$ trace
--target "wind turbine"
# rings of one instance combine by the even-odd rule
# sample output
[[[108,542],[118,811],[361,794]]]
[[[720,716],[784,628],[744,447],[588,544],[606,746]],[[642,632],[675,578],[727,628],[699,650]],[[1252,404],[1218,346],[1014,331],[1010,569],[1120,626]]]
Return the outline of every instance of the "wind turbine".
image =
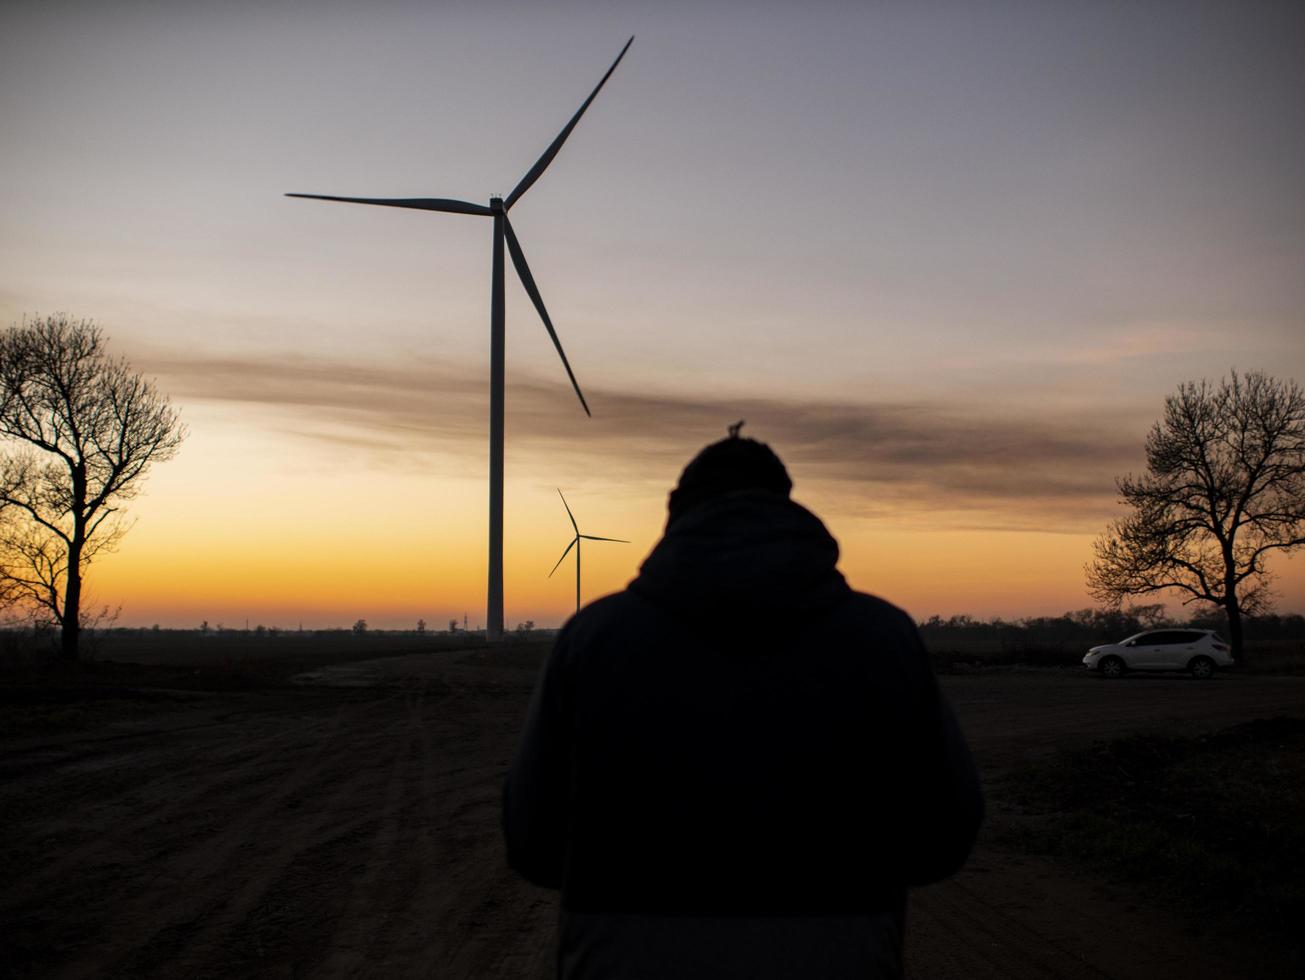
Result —
[[[576,521],[559,488],[558,492],[567,511],[575,532],[575,536],[549,574],[550,579],[574,546],[576,550],[576,608],[578,613],[581,603],[581,551],[580,544],[581,540],[605,541],[621,543],[631,543],[624,539],[617,539],[588,535],[580,533]]]
[[[285,196],[493,217],[492,281],[491,292],[489,519],[487,607],[487,641],[500,640],[503,632],[503,503],[505,324],[504,279],[504,241],[522,284],[540,316],[587,416],[592,415],[570,366],[506,213],[545,171],[634,41],[632,35],[602,79],[548,148],[505,199],[493,195],[487,206],[454,199],[432,198],[391,199],[292,193]]]

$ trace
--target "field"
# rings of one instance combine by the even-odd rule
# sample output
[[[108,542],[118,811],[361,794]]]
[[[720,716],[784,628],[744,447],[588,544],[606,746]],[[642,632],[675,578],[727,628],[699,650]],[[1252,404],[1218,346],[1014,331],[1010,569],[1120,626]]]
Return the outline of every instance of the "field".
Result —
[[[15,669],[3,689],[7,722],[0,734],[0,810],[6,831],[0,846],[0,960],[8,977],[355,976],[468,978],[549,976],[555,898],[518,881],[504,866],[498,828],[498,793],[545,643],[523,643],[496,650],[390,646],[378,639],[341,636],[337,643],[254,664],[217,655],[205,663],[127,667],[103,664],[60,679]],[[913,977],[1267,977],[1300,975],[1301,964],[1279,934],[1227,909],[1213,921],[1154,882],[1104,866],[1087,849],[1059,846],[1047,827],[1081,818],[1084,800],[1064,799],[1054,776],[1075,753],[1103,754],[1101,741],[1136,735],[1184,740],[1267,716],[1305,717],[1305,678],[1233,674],[1202,683],[1182,677],[1143,677],[1108,683],[1070,669],[987,668],[942,677],[983,769],[992,814],[969,866],[952,881],[913,893],[907,941],[908,972]]]

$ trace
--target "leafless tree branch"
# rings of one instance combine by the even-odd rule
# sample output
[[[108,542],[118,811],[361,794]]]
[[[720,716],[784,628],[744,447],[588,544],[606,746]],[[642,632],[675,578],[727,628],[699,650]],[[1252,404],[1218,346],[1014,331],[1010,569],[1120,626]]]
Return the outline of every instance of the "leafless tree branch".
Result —
[[[76,658],[80,631],[89,619],[83,609],[83,577],[94,557],[116,546],[130,526],[120,520],[121,504],[133,498],[150,466],[175,456],[186,432],[169,401],[122,360],[109,358],[101,330],[92,323],[59,314],[14,325],[0,335],[0,601],[52,616],[62,632],[64,655]]]
[[[1099,600],[1116,605],[1129,595],[1174,591],[1223,608],[1228,616],[1230,637],[1236,656],[1242,653],[1240,616],[1269,610],[1273,598],[1264,559],[1272,551],[1289,551],[1305,545],[1305,394],[1295,382],[1278,380],[1256,371],[1241,376],[1235,371],[1216,385],[1206,380],[1184,384],[1166,400],[1164,414],[1147,436],[1147,473],[1118,480],[1121,501],[1132,513],[1111,525],[1094,546],[1094,559],[1085,567],[1090,592]]]

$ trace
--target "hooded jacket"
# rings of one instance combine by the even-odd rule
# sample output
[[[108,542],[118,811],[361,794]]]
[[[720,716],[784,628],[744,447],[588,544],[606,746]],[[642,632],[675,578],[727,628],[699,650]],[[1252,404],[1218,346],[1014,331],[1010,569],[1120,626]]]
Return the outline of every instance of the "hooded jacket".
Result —
[[[561,890],[564,916],[695,917],[699,922],[735,918],[900,916],[907,886],[937,881],[961,868],[983,815],[976,772],[955,722],[937,687],[914,624],[906,614],[883,600],[852,591],[836,568],[839,548],[817,517],[784,495],[744,490],[711,500],[674,519],[627,589],[587,606],[567,623],[545,663],[504,793],[504,829],[509,864],[537,885]]]

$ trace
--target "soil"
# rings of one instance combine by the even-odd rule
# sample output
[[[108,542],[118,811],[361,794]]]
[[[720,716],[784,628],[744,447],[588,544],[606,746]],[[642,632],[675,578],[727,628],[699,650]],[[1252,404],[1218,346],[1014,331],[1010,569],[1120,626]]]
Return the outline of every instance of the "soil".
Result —
[[[0,972],[12,977],[546,977],[551,975],[556,896],[521,882],[505,867],[498,823],[499,792],[537,668],[538,653],[444,651],[321,668],[295,688],[238,692],[155,692],[132,710],[63,734],[7,735],[0,742]],[[1001,832],[1019,817],[996,804],[971,862],[956,879],[912,893],[905,960],[911,977],[1295,977],[1300,967],[1248,934],[1204,931],[1183,908],[1161,908],[1131,887],[1011,850]],[[1279,714],[1305,714],[1305,678],[1221,676],[1213,681],[1138,677],[1110,683],[1069,671],[1016,669],[942,678],[988,781],[1059,748],[1140,731],[1189,733]]]

